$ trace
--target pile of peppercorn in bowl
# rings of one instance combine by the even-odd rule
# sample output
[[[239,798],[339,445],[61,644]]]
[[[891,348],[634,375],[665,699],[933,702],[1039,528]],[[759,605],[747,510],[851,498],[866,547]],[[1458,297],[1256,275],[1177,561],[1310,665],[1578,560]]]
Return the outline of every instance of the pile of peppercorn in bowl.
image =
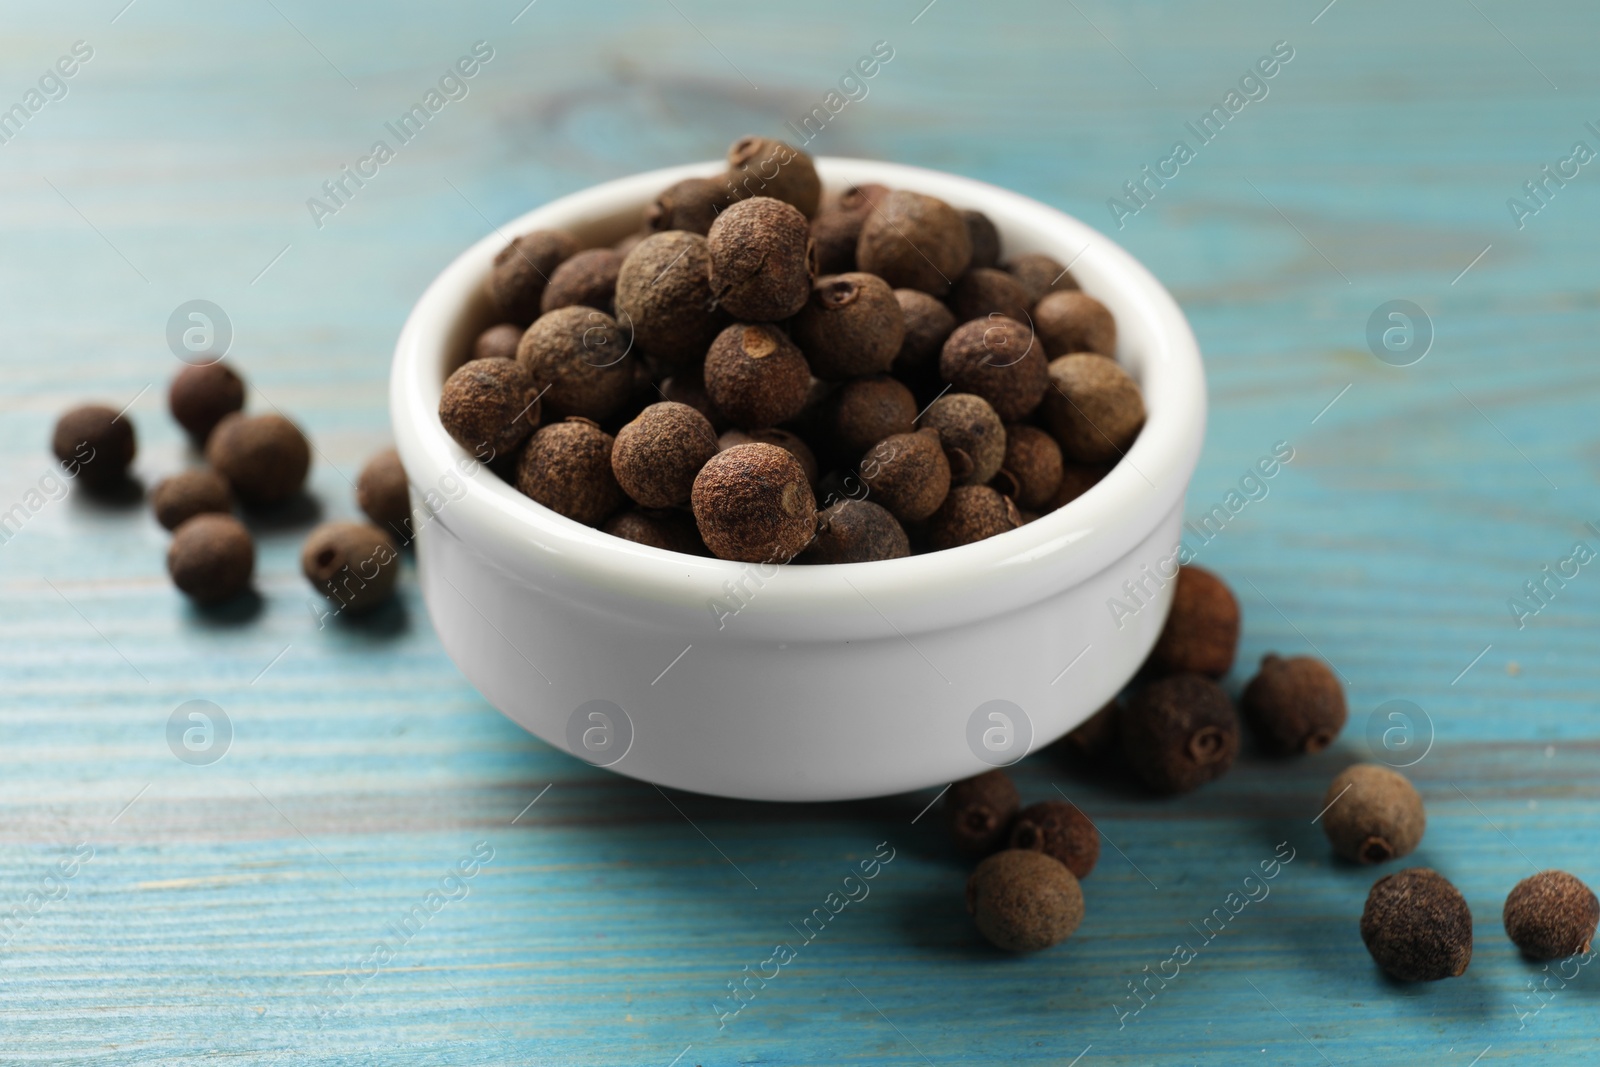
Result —
[[[663,785],[753,799],[820,800],[898,793],[1012,762],[1068,731],[1123,687],[1154,644],[1172,595],[1183,495],[1203,438],[1205,403],[1199,352],[1179,309],[1149,272],[1098,232],[1033,200],[969,179],[886,163],[810,158],[776,142],[744,138],[726,161],[642,174],[568,196],[500,228],[448,266],[416,305],[399,342],[390,389],[397,444],[414,492],[431,518],[418,529],[419,578],[447,651],[491,703],[535,733],[593,763]],[[1133,616],[1107,611],[1131,580],[1145,591]]]

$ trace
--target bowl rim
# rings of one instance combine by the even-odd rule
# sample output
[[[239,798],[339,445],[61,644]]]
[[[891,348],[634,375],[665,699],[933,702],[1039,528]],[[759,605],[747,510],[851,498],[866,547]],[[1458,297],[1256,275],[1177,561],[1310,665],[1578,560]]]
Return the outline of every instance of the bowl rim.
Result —
[[[887,621],[883,609],[927,604],[929,591],[1003,585],[1040,599],[1057,584],[1081,581],[1121,557],[1181,501],[1205,436],[1206,396],[1200,349],[1180,308],[1159,281],[1127,251],[1088,224],[1029,197],[974,179],[903,164],[820,156],[815,164],[829,191],[870,181],[917,190],[990,215],[1000,229],[1008,256],[1040,250],[1065,262],[1062,250],[1080,248],[1067,264],[1086,291],[1114,307],[1119,325],[1119,363],[1140,381],[1148,421],[1132,447],[1101,481],[1074,501],[1010,532],[960,547],[893,560],[846,564],[774,566],[692,556],[626,541],[559,515],[495,476],[461,478],[465,490],[429,517],[515,574],[534,564],[573,583],[659,600],[700,604],[728,596],[729,586],[757,570],[764,612],[861,611],[863,600]],[[513,236],[538,229],[590,227],[641,209],[662,189],[683,178],[719,174],[725,164],[718,161],[675,166],[615,179],[559,198],[497,227],[457,256],[427,287],[409,314],[396,346],[391,375],[391,420],[408,481],[421,493],[452,471],[467,472],[476,461],[447,434],[436,414],[446,367],[455,366],[461,319],[478,295],[495,256]],[[1052,581],[1039,582],[1039,567],[1048,563]]]

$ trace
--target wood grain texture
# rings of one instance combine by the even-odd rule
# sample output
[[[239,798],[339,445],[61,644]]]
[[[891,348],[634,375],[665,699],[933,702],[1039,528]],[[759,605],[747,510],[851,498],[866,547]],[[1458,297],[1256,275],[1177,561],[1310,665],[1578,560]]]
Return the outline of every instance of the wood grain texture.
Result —
[[[318,630],[294,563],[304,520],[261,526],[257,610],[205,617],[180,601],[161,569],[166,536],[142,508],[50,501],[0,551],[0,916],[24,908],[0,949],[0,1062],[321,1064],[1594,1063],[1600,973],[1587,968],[1529,1019],[1539,968],[1519,961],[1498,923],[1505,892],[1538,866],[1599,880],[1600,733],[1595,716],[1600,577],[1588,566],[1519,630],[1505,602],[1600,523],[1595,178],[1587,167],[1519,231],[1504,203],[1600,119],[1593,6],[1430,0],[1417,4],[1082,4],[613,2],[341,4],[75,0],[8,9],[0,42],[0,106],[9,106],[79,39],[95,56],[0,152],[0,511],[39,483],[53,416],[80,398],[132,405],[147,483],[191,460],[164,411],[167,315],[200,296],[227,309],[256,407],[289,411],[315,439],[314,496],[326,516],[354,514],[350,480],[387,439],[387,358],[408,306],[443,263],[490,227],[546,199],[626,172],[717,155],[734,136],[801,117],[877,39],[896,56],[810,147],[944,168],[1022,190],[1115,232],[1106,204],[1281,39],[1296,58],[1116,236],[1167,282],[1190,315],[1207,357],[1214,416],[1189,508],[1204,513],[1278,440],[1296,457],[1200,554],[1238,587],[1247,617],[1236,686],[1263,651],[1322,652],[1348,679],[1353,723],[1334,751],[1294,764],[1253,758],[1195,797],[1151,802],[1038,754],[1017,770],[1026,797],[1072,796],[1112,842],[1086,885],[1089,918],[1071,943],[1031,959],[1002,959],[980,944],[961,908],[964,867],[946,851],[928,793],[844,806],[745,805],[670,793],[586,767],[513,727],[467,686],[441,651],[407,572],[397,608],[365,624]],[[1423,707],[1437,738],[1413,774],[1430,807],[1421,862],[1452,877],[1473,907],[1479,946],[1465,978],[1425,988],[1397,987],[1374,973],[1355,926],[1372,873],[1332,863],[1313,820],[1331,774],[1364,754],[1368,715],[1391,698]],[[471,87],[319,230],[304,204],[478,39],[496,50]],[[896,859],[722,1029],[712,1007],[745,965],[756,968],[880,841]],[[1279,845],[1297,858],[1136,1017],[1112,1007]],[[1424,306],[1438,334],[1426,360],[1402,370],[1375,361],[1364,337],[1372,309],[1400,297]],[[164,734],[173,707],[199,697],[225,707],[236,735],[223,761],[197,768],[174,759]],[[494,858],[408,938],[393,931],[479,841]],[[388,938],[396,955],[328,1016],[326,991]],[[45,875],[82,842],[94,852],[64,884]]]

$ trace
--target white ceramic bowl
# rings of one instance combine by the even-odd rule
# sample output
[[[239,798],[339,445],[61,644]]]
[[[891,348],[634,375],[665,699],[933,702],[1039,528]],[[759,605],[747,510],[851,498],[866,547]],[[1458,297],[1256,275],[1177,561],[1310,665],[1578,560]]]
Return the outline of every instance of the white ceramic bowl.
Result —
[[[403,328],[392,369],[391,420],[418,516],[417,559],[423,595],[442,643],[468,679],[502,712],[540,737],[598,765],[653,783],[715,795],[782,801],[825,801],[891,794],[944,783],[1013,761],[1063,735],[1116,694],[1145,659],[1170,606],[1185,489],[1201,448],[1205,417],[1204,375],[1195,338],[1171,296],[1131,255],[1091,228],[1045,205],[988,184],[914,167],[825,157],[816,161],[828,192],[868,181],[917,190],[987,214],[1000,229],[1006,256],[1038,250],[1071,265],[1083,288],[1110,306],[1119,324],[1119,360],[1142,385],[1149,420],[1128,455],[1102,481],[1074,502],[1013,532],[955,549],[891,561],[829,566],[760,567],[672,553],[618,539],[555,514],[480,467],[444,432],[437,415],[442,383],[492,316],[481,290],[494,256],[511,236],[539,228],[567,228],[587,244],[607,244],[636,228],[642,207],[674,180],[721,170],[709,163],[640,174],[573,194],[527,214],[469,248],[428,287]]]

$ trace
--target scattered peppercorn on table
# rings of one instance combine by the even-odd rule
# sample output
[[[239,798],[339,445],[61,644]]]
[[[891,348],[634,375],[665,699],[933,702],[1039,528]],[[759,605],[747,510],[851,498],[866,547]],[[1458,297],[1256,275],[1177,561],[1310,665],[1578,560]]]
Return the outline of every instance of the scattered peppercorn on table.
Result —
[[[975,6],[737,8],[712,0],[646,9],[601,3],[395,13],[372,5],[214,10],[192,3],[8,14],[9,119],[1,128],[6,408],[0,427],[0,583],[4,596],[0,1046],[7,1062],[518,1063],[1590,1063],[1597,1058],[1589,936],[1598,866],[1594,547],[1592,207],[1579,181],[1521,188],[1591,135],[1578,103],[1600,14],[1571,4],[1471,16],[1440,41],[1435,10],[1120,10],[1026,4],[1001,20]],[[1095,728],[1006,770],[1015,792],[970,785],[847,805],[752,805],[658,790],[579,762],[523,734],[463,682],[433,636],[403,549],[389,596],[361,615],[336,609],[305,576],[352,553],[350,523],[400,512],[386,416],[387,357],[407,307],[443,261],[531,205],[621,174],[719,154],[749,130],[828,154],[899,159],[987,179],[1083,216],[1143,259],[1183,303],[1207,354],[1212,424],[1186,509],[1191,561],[1227,580],[1242,610],[1238,655],[1221,682],[1240,719],[1202,724],[1201,754],[1232,759],[1223,778],[1150,756],[1140,780],[1195,787],[1165,798],[1094,762]],[[1049,448],[960,400],[925,413],[973,466],[964,476],[1036,511],[1052,502]],[[278,419],[305,432],[308,492],[222,529],[242,483],[201,470],[191,439],[223,433],[212,468],[286,436]],[[94,498],[60,470],[49,446],[57,416],[87,400],[107,409],[66,436],[120,451],[122,422],[136,427],[138,497]],[[968,311],[1018,299],[1006,282],[982,276],[942,297],[901,301],[907,341],[935,358]],[[537,247],[561,302],[624,284],[621,258]],[[878,384],[841,398],[834,429],[859,457],[905,398]],[[196,529],[195,589],[247,575],[258,595],[197,607],[168,578],[173,529]],[[695,548],[695,528],[651,522],[642,507],[605,519],[610,533]],[[705,190],[685,185],[661,197],[662,229],[710,229]],[[193,370],[173,421],[165,395],[173,376],[225,337],[239,378]],[[893,528],[862,522],[817,562],[901,550]],[[678,495],[682,471],[639,469],[630,500]],[[782,390],[732,374],[719,404],[773,404]],[[522,331],[481,337],[472,355],[514,363]],[[813,233],[824,268],[849,244],[845,228]],[[740,335],[723,342],[730,364],[781,338]],[[542,397],[541,426],[591,399]],[[950,825],[959,800],[1009,813]],[[1164,651],[1193,665],[1218,652],[1202,640]],[[1098,352],[1093,325],[1067,309],[1079,349]],[[795,444],[768,427],[721,446]],[[1033,305],[1051,279],[1011,272]],[[661,383],[667,399],[694,406],[692,383]],[[684,437],[683,467],[712,447]]]

